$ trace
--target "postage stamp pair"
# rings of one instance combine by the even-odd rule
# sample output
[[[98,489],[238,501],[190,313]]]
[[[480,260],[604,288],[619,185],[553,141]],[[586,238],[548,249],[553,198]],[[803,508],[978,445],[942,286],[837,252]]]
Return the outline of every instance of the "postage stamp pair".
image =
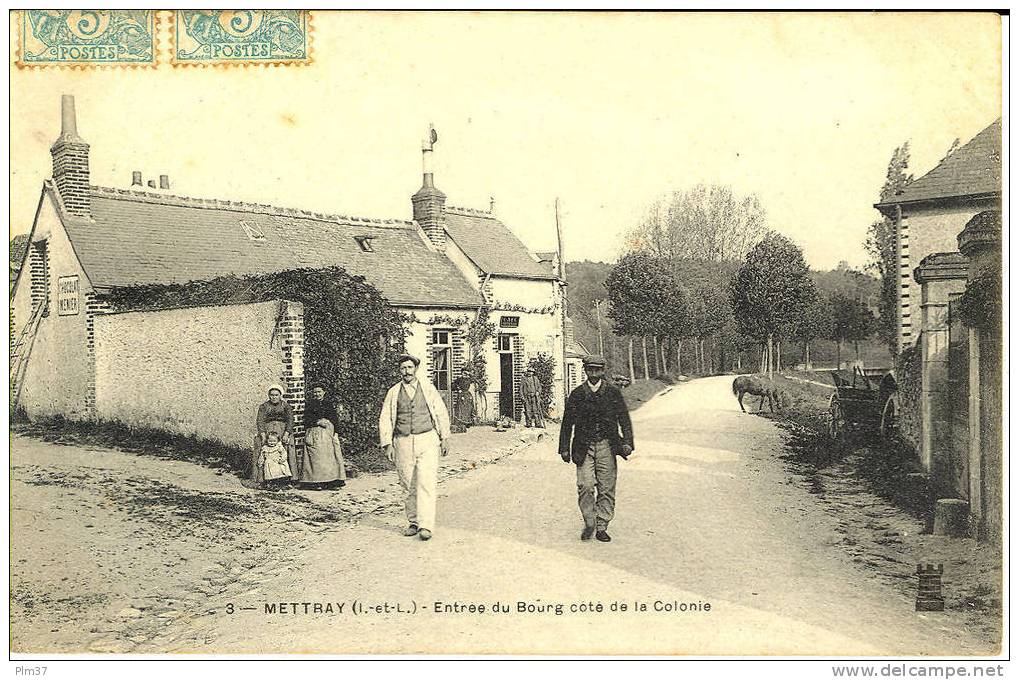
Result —
[[[24,10],[19,17],[19,66],[157,65],[163,62],[159,47],[160,19],[156,10]],[[311,58],[309,13],[305,10],[203,10],[173,10],[170,22],[170,50],[169,61],[172,65],[269,64],[297,64],[309,62]]]

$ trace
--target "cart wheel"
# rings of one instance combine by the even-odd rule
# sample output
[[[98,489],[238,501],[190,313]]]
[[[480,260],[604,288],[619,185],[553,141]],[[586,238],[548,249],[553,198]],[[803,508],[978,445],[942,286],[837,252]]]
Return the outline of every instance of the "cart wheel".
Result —
[[[885,403],[882,412],[879,431],[881,438],[887,438],[892,437],[897,433],[898,427],[898,406],[894,395],[890,395]]]
[[[829,434],[832,439],[841,439],[844,434],[845,424],[845,419],[837,391],[830,396],[828,413],[830,417],[829,426]]]

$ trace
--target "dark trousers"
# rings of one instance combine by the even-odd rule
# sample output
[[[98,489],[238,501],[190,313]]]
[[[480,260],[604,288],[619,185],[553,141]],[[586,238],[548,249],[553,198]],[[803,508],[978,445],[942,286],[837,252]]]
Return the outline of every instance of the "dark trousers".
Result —
[[[526,421],[526,426],[544,427],[539,395],[530,395],[524,394],[524,410]]]

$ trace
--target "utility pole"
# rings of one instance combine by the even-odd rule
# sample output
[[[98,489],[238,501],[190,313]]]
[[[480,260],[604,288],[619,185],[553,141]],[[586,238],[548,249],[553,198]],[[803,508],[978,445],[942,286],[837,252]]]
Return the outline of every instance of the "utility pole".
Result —
[[[563,377],[562,383],[563,387],[563,404],[564,408],[569,395],[569,388],[566,377],[566,361],[567,343],[566,322],[567,316],[566,273],[564,257],[563,238],[561,225],[559,196],[557,196],[554,203],[557,240],[558,275],[561,300],[561,319],[562,357],[561,373]]]
[[[602,329],[602,323],[601,310],[602,306],[605,301],[603,298],[595,301],[596,320],[597,326],[598,337],[599,355],[604,356],[603,334]]]

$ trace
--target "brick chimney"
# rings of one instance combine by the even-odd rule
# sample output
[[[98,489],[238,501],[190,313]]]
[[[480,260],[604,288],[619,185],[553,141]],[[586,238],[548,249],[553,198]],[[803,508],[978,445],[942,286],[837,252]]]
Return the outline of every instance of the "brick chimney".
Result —
[[[430,127],[428,140],[422,143],[423,171],[423,186],[412,196],[413,218],[421,227],[429,239],[438,248],[444,251],[446,244],[444,208],[446,195],[434,186],[432,166],[433,143],[438,140],[434,128]]]
[[[71,214],[87,218],[91,217],[89,154],[89,145],[77,135],[74,99],[72,95],[63,95],[61,102],[61,134],[51,148],[53,167],[52,175],[54,183],[66,210]]]

